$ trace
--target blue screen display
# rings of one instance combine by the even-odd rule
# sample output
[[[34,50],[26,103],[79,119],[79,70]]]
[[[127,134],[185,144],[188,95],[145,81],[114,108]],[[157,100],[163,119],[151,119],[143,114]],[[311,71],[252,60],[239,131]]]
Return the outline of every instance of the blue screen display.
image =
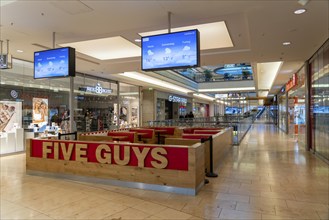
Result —
[[[159,35],[144,37],[142,39],[142,70],[165,69],[183,67],[194,67],[199,65],[199,35],[198,30],[190,30],[186,31]]]
[[[242,112],[242,108],[236,107],[226,107],[225,110],[225,114],[240,114]]]
[[[69,48],[58,48],[58,49],[36,52],[34,54],[34,78],[41,78],[60,77],[64,77],[69,76],[69,68],[70,62],[69,55]]]

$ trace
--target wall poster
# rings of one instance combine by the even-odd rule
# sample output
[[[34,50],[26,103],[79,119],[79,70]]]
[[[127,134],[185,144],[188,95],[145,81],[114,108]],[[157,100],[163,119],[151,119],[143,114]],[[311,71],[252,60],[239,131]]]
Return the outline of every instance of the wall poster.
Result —
[[[0,132],[7,132],[11,131],[16,128],[21,128],[22,126],[22,103],[20,102],[6,101],[0,101]]]
[[[47,125],[48,121],[48,99],[40,98],[33,98],[32,101],[33,104],[32,123],[36,124],[40,127],[44,125]]]

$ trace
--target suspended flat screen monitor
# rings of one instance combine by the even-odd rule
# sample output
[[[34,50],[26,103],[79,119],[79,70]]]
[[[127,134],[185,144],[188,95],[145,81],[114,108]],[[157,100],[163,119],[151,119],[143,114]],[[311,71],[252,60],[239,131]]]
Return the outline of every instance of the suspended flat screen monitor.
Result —
[[[34,52],[34,79],[47,78],[67,77],[71,76],[75,76],[75,49],[70,47],[63,47],[65,48],[60,48],[42,51]]]
[[[190,30],[186,31],[172,33],[143,37],[142,38],[142,70],[145,71],[164,70],[168,69],[181,68],[197,67],[200,63],[200,54],[199,31],[197,30]]]

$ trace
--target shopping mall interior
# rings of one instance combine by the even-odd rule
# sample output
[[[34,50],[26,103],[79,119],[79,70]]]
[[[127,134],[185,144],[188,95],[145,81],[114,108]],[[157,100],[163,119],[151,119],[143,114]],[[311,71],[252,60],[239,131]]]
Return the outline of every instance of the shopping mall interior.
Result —
[[[92,0],[45,1],[0,0],[0,219],[265,219],[329,219],[329,2],[320,0],[260,1],[198,0],[174,1],[114,1]]]

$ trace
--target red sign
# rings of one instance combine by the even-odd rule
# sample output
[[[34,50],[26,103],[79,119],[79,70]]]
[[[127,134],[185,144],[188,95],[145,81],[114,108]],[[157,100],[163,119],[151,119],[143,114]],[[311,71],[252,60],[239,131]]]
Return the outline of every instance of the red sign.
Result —
[[[31,143],[31,157],[57,160],[76,161],[107,164],[112,164],[126,166],[148,167],[161,169],[182,170],[188,170],[188,148],[159,146],[148,146],[133,144],[100,143],[83,142],[75,141],[44,140],[37,140],[33,139]]]
[[[292,79],[290,79],[286,85],[286,92],[287,92],[291,89],[298,84],[298,80],[297,75],[298,74],[294,73]]]

